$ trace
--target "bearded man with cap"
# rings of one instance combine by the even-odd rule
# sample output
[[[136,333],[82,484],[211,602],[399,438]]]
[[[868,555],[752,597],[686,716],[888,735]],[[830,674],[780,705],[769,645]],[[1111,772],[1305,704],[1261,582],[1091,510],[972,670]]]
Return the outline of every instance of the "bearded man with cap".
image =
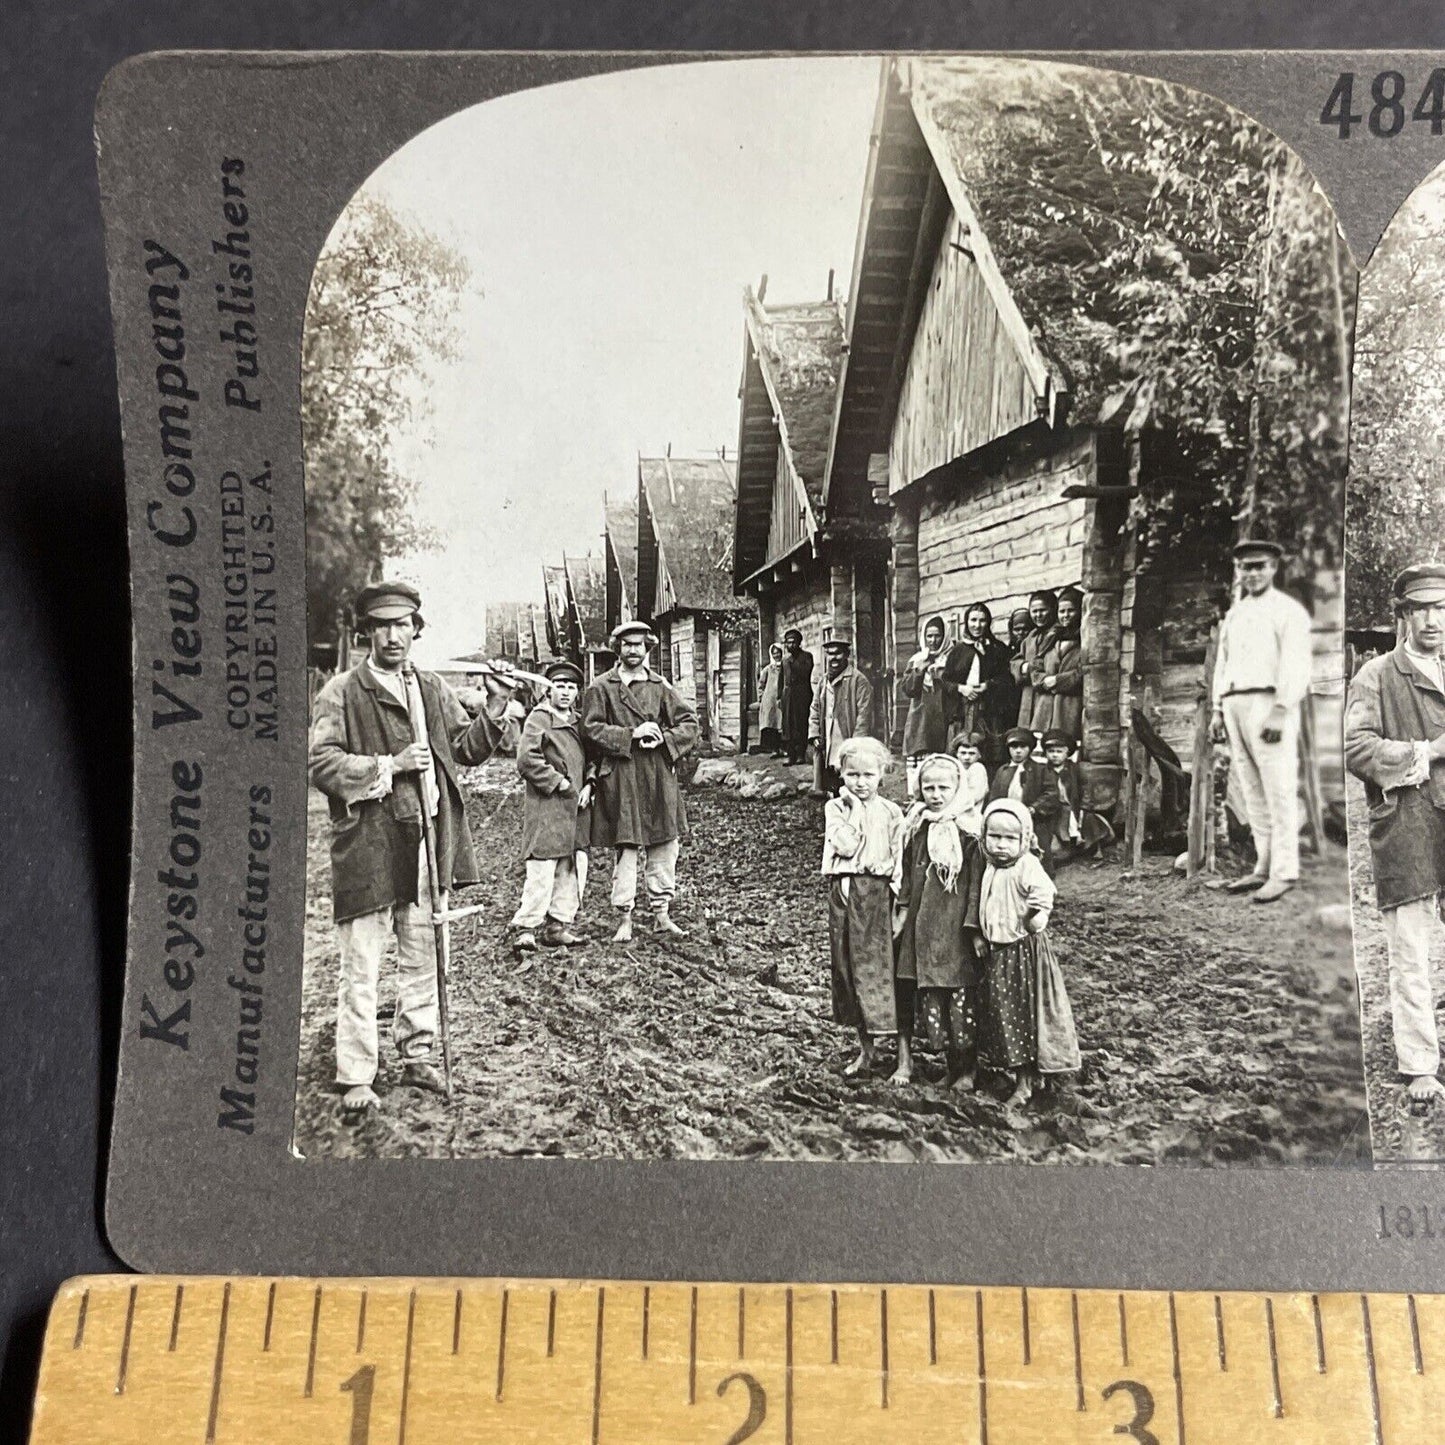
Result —
[[[309,745],[309,782],[329,799],[333,906],[340,948],[336,1041],[337,1077],[346,1114],[356,1116],[380,1104],[372,1088],[380,1063],[376,1013],[381,959],[389,936],[397,940],[399,981],[391,1038],[404,1063],[403,1082],[439,1093],[446,1089],[440,1073],[431,1062],[439,1020],[435,944],[422,809],[431,823],[440,891],[477,881],[478,873],[457,773],[458,765],[476,765],[513,742],[523,710],[500,682],[491,684],[491,705],[472,717],[449,685],[434,674],[413,669],[409,653],[423,626],[418,591],[402,581],[362,588],[354,604],[358,630],[368,635],[369,653],[359,665],[332,678],[316,696]]]
[[[836,796],[843,785],[839,764],[842,746],[850,737],[871,736],[873,697],[871,684],[853,664],[851,644],[841,638],[824,641],[825,663],[824,675],[815,692],[809,718],[809,735],[819,763],[814,794]]]
[[[1312,664],[1311,618],[1303,605],[1274,585],[1283,553],[1276,543],[1261,539],[1245,539],[1234,547],[1236,580],[1241,592],[1221,622],[1212,688],[1212,731],[1217,741],[1228,740],[1231,762],[1240,784],[1256,854],[1254,872],[1225,886],[1228,893],[1254,892],[1254,903],[1266,904],[1285,895],[1299,878],[1299,777],[1298,746],[1301,705],[1310,685]]]
[[[1369,811],[1369,834],[1377,902],[1386,932],[1393,1034],[1399,1072],[1407,1078],[1409,1098],[1420,1103],[1445,1092],[1437,1078],[1440,1056],[1429,953],[1445,887],[1445,673],[1445,564],[1426,562],[1407,567],[1396,579],[1393,591],[1401,638],[1392,652],[1365,663],[1351,683],[1345,719],[1345,762],[1350,771],[1364,782]]]
[[[640,851],[646,851],[645,883],[656,932],[681,936],[684,932],[671,918],[679,844],[687,826],[685,807],[675,772],[676,764],[696,747],[700,733],[695,709],[646,660],[656,638],[648,624],[636,621],[620,624],[611,634],[608,645],[619,657],[616,665],[599,676],[583,695],[580,723],[596,769],[590,844],[616,849],[610,901],[622,916],[613,941],[631,940]]]

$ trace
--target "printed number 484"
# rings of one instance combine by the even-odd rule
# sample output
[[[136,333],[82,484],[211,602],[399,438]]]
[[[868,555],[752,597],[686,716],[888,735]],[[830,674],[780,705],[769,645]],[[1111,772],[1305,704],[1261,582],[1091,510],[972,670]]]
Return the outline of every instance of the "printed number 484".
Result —
[[[1355,110],[1355,73],[1345,72],[1339,75],[1320,115],[1320,124],[1336,127],[1340,139],[1348,139],[1353,128],[1364,122],[1371,134],[1380,138],[1392,138],[1403,130],[1407,117],[1404,98],[1408,84],[1403,74],[1395,69],[1376,73],[1370,82],[1371,105],[1367,113]],[[1418,122],[1428,122],[1433,136],[1445,135],[1445,68],[1437,68],[1431,71],[1408,118]]]

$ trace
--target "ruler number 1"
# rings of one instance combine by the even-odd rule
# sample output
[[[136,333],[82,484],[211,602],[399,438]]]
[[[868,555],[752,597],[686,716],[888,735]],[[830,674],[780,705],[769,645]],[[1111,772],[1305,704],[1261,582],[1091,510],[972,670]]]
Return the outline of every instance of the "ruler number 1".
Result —
[[[1102,1391],[1103,1400],[1108,1401],[1117,1393],[1126,1392],[1130,1398],[1135,1412],[1131,1421],[1114,1425],[1112,1433],[1129,1437],[1141,1445],[1159,1445],[1158,1437],[1146,1428],[1155,1415],[1155,1401],[1148,1387],[1137,1381],[1125,1379],[1113,1382]]]
[[[352,1376],[340,1385],[340,1391],[352,1393],[352,1412],[349,1445],[368,1445],[370,1420],[375,1377],[375,1366],[367,1365],[357,1370]]]

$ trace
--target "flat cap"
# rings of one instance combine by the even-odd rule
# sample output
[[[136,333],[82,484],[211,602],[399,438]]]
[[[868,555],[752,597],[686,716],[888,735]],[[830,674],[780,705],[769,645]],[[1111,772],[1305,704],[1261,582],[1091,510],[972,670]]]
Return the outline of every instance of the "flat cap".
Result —
[[[392,621],[418,613],[421,606],[420,594],[411,584],[400,581],[371,583],[358,593],[355,602],[355,613],[358,620]]]
[[[1398,602],[1420,605],[1445,601],[1445,564],[1438,562],[1419,562],[1406,567],[1395,579],[1393,590],[1394,599]]]
[[[821,645],[824,651],[851,653],[852,645],[849,641],[841,639],[827,639]]]
[[[622,638],[629,635],[644,635],[650,643],[656,642],[656,635],[651,627],[646,623],[635,619],[618,624],[609,635],[609,647],[614,650]]]
[[[1042,738],[1042,744],[1045,749],[1057,745],[1064,746],[1071,752],[1075,744],[1074,739],[1067,733],[1058,729],[1051,729],[1044,732]]]
[[[569,680],[580,686],[584,683],[584,676],[580,668],[566,659],[555,659],[548,662],[544,669],[544,675],[550,681]]]
[[[1020,727],[1015,727],[1007,731],[1004,740],[1007,747],[1017,744],[1025,744],[1032,748],[1034,744],[1034,735],[1030,730]]]
[[[1257,537],[1241,539],[1232,549],[1234,557],[1239,557],[1255,553],[1267,554],[1279,559],[1284,555],[1283,548],[1273,540]]]

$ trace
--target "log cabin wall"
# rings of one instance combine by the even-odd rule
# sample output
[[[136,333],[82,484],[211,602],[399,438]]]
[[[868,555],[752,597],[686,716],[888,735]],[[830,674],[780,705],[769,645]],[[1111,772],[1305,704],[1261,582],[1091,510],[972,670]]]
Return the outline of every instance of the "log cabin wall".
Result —
[[[709,640],[713,630],[704,616],[692,616],[687,619],[691,632],[691,668],[692,692],[683,694],[696,706],[702,736],[705,741],[711,741],[715,735],[716,702],[709,662]]]
[[[918,545],[920,497],[916,489],[895,497],[890,524],[892,550],[887,579],[890,621],[886,661],[887,670],[896,683],[918,645],[919,627],[919,564]],[[892,699],[889,740],[891,744],[900,745],[909,702],[895,687]]]
[[[814,656],[814,682],[822,676],[823,657],[821,644],[832,625],[831,579],[828,568],[817,562],[806,564],[804,570],[773,590],[774,624],[773,640],[781,641],[786,631],[795,627],[802,635],[802,646]]]
[[[789,463],[786,447],[778,445],[769,523],[769,534],[765,559],[768,564],[779,561],[808,539],[806,506]]]

